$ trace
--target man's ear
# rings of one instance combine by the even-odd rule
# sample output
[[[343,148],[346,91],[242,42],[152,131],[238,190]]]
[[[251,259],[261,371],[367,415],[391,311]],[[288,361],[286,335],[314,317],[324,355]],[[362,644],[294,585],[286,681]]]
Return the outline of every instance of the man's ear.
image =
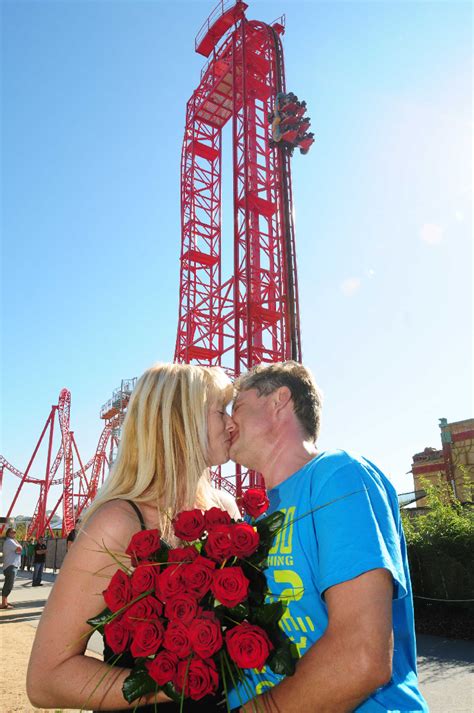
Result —
[[[282,386],[275,391],[273,395],[274,399],[273,400],[274,406],[276,411],[280,411],[286,407],[291,401],[292,397],[290,389],[286,386]]]

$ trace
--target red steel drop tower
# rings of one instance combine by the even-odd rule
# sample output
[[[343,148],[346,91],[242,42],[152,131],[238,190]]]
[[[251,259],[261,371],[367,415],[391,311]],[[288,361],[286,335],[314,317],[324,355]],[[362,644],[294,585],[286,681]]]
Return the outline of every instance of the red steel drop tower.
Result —
[[[272,141],[272,119],[277,95],[286,94],[284,62],[281,36],[284,32],[283,18],[271,24],[245,18],[245,2],[221,1],[206,21],[196,37],[195,51],[209,58],[202,70],[199,83],[188,102],[181,163],[181,235],[180,301],[175,361],[222,366],[234,377],[258,363],[293,359],[301,362],[301,346],[290,162],[290,153]],[[221,230],[222,132],[228,121],[232,127],[233,198],[233,238]],[[233,244],[233,275],[222,275],[221,262],[223,240],[228,248]],[[240,495],[243,476],[237,472],[236,489]],[[256,474],[250,474],[249,483],[255,482]]]

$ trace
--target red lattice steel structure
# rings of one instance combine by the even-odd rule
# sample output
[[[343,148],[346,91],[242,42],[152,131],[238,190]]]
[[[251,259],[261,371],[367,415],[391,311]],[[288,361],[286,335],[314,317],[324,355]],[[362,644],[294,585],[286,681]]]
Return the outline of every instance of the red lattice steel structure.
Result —
[[[180,301],[175,361],[208,365],[223,365],[234,377],[261,362],[272,362],[290,359],[301,361],[301,346],[291,180],[290,155],[271,144],[269,117],[273,113],[275,96],[286,92],[283,52],[281,41],[284,25],[280,20],[271,25],[245,18],[246,3],[221,1],[196,36],[196,52],[211,58],[203,68],[199,84],[187,104],[181,168],[181,217],[182,233]],[[222,274],[221,184],[222,180],[222,130],[228,122],[232,122],[233,201],[233,246],[234,272],[226,280]],[[218,475],[218,484],[240,494],[245,479],[239,470],[233,487]],[[246,485],[259,479],[250,472]]]
[[[27,485],[39,486],[39,494],[33,517],[28,527],[27,537],[37,537],[52,533],[51,523],[54,516],[60,513],[62,517],[62,536],[67,535],[74,527],[82,512],[93,500],[115,457],[119,442],[121,428],[130,397],[136,382],[136,378],[121,381],[121,386],[114,391],[111,399],[103,405],[100,415],[105,422],[93,457],[84,466],[73,433],[70,428],[71,394],[67,389],[62,389],[59,395],[58,404],[53,405],[26,469],[23,473],[0,455],[0,485],[5,470],[19,479],[20,483],[4,520],[8,522],[22,490]],[[47,444],[46,462],[43,478],[33,474],[38,467],[36,461],[43,441]],[[51,509],[46,509],[51,498],[50,488],[56,485],[62,485],[62,492]],[[60,440],[58,449],[53,461],[53,449],[56,421],[59,427]],[[0,535],[5,528],[4,524],[0,529]],[[62,474],[58,473],[62,463]],[[79,468],[74,470],[75,462]]]
[[[84,465],[81,459],[73,433],[70,428],[71,393],[66,389],[62,389],[59,395],[58,403],[52,407],[24,473],[17,469],[2,456],[0,456],[0,482],[5,469],[21,481],[6,515],[7,523],[23,488],[27,485],[34,485],[39,488],[39,495],[33,516],[28,527],[27,537],[39,537],[52,532],[51,521],[56,514],[62,512],[62,536],[67,535],[73,528],[82,511],[91,502],[104,478],[108,462],[106,455],[107,447],[112,435],[112,426],[110,422],[106,422],[93,457]],[[46,458],[43,477],[35,474],[37,466],[36,462],[43,440],[47,445]],[[51,486],[62,485],[62,492],[51,510],[47,510]],[[59,427],[60,443],[53,459],[53,448],[56,422]],[[0,526],[1,535],[5,526]],[[74,462],[79,466],[75,471]],[[62,475],[59,469],[62,463]]]

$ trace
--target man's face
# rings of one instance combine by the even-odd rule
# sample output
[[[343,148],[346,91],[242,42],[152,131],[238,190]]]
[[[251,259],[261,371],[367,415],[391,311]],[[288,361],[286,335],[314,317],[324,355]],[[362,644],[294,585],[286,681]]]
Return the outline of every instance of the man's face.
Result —
[[[239,393],[234,403],[232,413],[231,444],[229,454],[232,460],[248,468],[257,469],[263,449],[271,433],[271,412],[269,406],[272,395],[266,396],[259,396],[256,389],[250,389]]]

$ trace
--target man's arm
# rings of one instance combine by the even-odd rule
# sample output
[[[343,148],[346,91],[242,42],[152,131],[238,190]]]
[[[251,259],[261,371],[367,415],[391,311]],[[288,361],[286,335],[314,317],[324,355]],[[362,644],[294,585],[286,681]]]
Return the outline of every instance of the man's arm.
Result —
[[[393,647],[392,628],[392,608],[393,582],[391,574],[386,569],[376,569],[365,573],[353,579],[331,587],[325,593],[329,622],[325,633],[303,656],[297,665],[294,676],[286,678],[277,686],[240,709],[248,713],[258,710],[275,713],[346,713],[352,711],[376,689],[389,681],[391,677]]]

